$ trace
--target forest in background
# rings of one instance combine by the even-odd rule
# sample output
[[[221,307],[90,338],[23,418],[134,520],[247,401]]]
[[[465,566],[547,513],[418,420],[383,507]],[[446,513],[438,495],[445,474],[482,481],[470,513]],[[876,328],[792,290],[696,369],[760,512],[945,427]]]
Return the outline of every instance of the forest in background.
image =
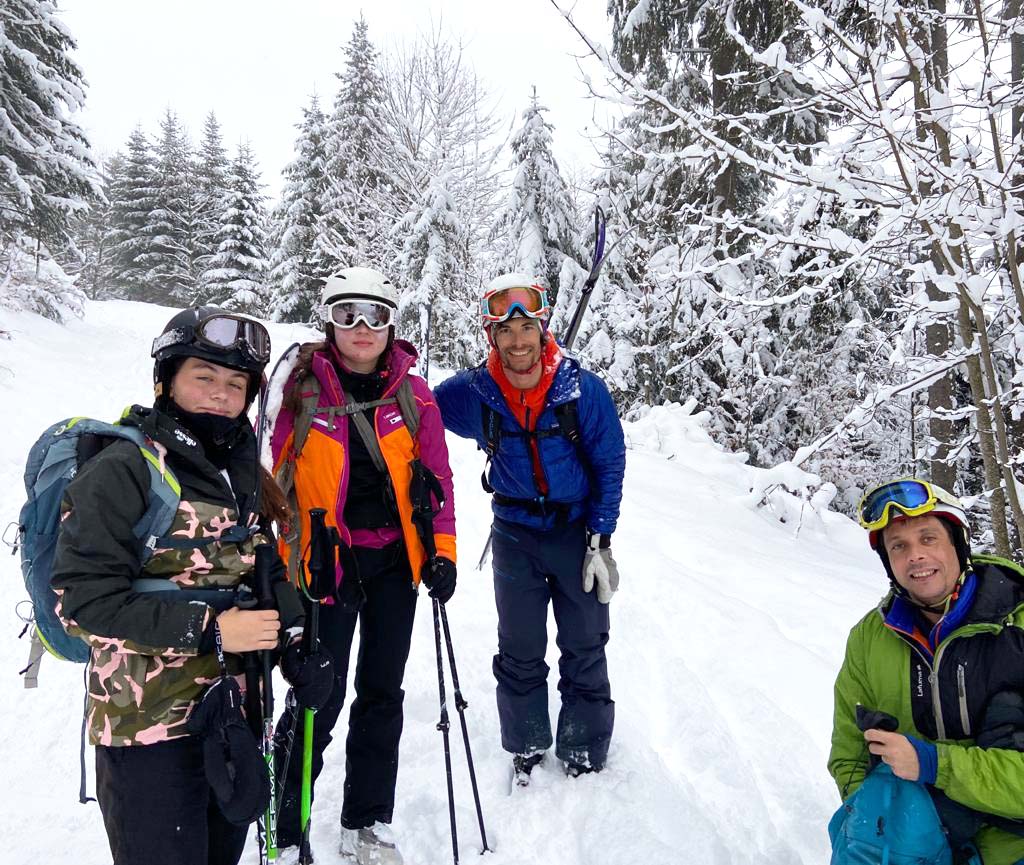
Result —
[[[1024,492],[1016,479],[1024,454],[1024,296],[1015,234],[1023,227],[1021,151],[1024,55],[1020,0],[608,0],[608,33],[579,35],[579,47],[597,57],[605,76],[590,82],[592,98],[618,105],[622,118],[605,135],[598,171],[568,178],[551,152],[556,129],[544,105],[541,81],[512,125],[456,40],[437,29],[408,47],[379,52],[365,22],[358,19],[341,51],[333,102],[312,98],[303,110],[281,197],[268,202],[251,146],[227,152],[213,108],[195,141],[170,109],[157,130],[136,129],[119,153],[101,162],[74,117],[86,98],[82,71],[70,57],[75,42],[53,2],[5,0],[0,5],[0,305],[59,318],[80,313],[84,299],[120,298],[174,305],[207,302],[280,321],[312,321],[323,277],[359,263],[386,271],[402,291],[400,331],[445,368],[479,363],[485,349],[475,310],[482,287],[497,273],[516,269],[539,276],[555,300],[552,330],[564,330],[580,295],[590,258],[594,207],[608,214],[610,253],[574,346],[585,365],[604,377],[626,418],[671,401],[708,411],[714,438],[758,466],[778,467],[777,484],[850,513],[866,484],[902,474],[926,476],[966,497],[988,548],[1019,553]]]

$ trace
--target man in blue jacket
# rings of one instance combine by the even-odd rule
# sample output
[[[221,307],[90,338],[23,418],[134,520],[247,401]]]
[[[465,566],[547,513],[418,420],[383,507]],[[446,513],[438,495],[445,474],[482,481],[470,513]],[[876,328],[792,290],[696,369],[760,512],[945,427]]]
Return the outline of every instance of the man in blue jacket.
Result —
[[[552,743],[547,690],[547,606],[551,601],[556,624],[562,704],[555,737],[556,753],[570,776],[600,770],[605,765],[614,719],[605,652],[609,629],[608,604],[619,582],[609,544],[619,514],[625,459],[623,432],[611,396],[600,379],[563,354],[546,328],[550,311],[545,290],[532,277],[510,273],[491,282],[481,301],[481,316],[492,348],[485,365],[461,372],[441,384],[435,393],[445,426],[459,436],[474,439],[490,458],[483,486],[493,495],[492,555],[498,624],[498,651],[493,661],[503,748],[512,754],[516,782],[523,786]]]

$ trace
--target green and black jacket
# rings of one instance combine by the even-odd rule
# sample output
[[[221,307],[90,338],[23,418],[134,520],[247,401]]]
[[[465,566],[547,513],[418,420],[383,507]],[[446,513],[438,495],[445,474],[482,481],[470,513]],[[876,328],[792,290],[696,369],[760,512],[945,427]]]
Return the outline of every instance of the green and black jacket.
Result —
[[[940,640],[933,655],[908,634],[896,630],[886,621],[895,597],[890,593],[850,631],[844,662],[836,680],[833,736],[828,768],[845,799],[859,787],[867,770],[869,757],[863,736],[856,723],[856,705],[888,713],[899,719],[899,731],[937,744],[938,770],[935,786],[951,799],[977,811],[1015,820],[1024,819],[1024,752],[976,747],[973,741],[991,697],[1004,690],[1024,691],[1024,571],[1012,562],[995,557],[975,556],[976,592],[972,606],[958,626]],[[1024,856],[1024,838],[987,825],[974,837],[987,865],[1012,865]]]
[[[250,427],[232,451],[224,474],[206,459],[199,441],[164,412],[135,406],[121,422],[139,426],[153,442],[182,490],[180,503],[167,537],[178,540],[213,539],[208,544],[182,549],[157,548],[143,567],[133,529],[148,505],[150,475],[137,445],[117,440],[87,462],[67,489],[51,584],[59,596],[57,611],[69,632],[85,639],[91,646],[87,715],[91,743],[109,745],[150,744],[186,735],[184,725],[189,711],[206,686],[220,674],[211,639],[215,609],[201,600],[181,601],[171,591],[137,592],[132,583],[140,577],[171,581],[183,589],[235,589],[252,574],[255,544],[271,540],[262,531],[241,542],[220,540],[221,535],[251,515],[256,481],[255,438]],[[302,607],[293,587],[283,580],[275,589],[284,631],[293,631],[301,625]],[[241,674],[241,658],[227,656],[229,673]]]

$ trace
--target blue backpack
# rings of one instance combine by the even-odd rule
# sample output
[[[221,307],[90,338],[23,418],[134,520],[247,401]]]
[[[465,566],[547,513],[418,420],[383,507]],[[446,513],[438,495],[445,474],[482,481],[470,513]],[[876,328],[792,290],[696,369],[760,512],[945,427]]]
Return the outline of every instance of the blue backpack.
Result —
[[[150,492],[147,510],[134,528],[143,563],[151,556],[159,540],[171,527],[180,499],[180,484],[170,471],[161,465],[160,454],[139,428],[76,417],[55,423],[41,435],[29,452],[25,471],[26,501],[20,512],[17,547],[20,551],[22,572],[32,607],[33,643],[28,665],[24,671],[26,688],[36,686],[36,671],[44,649],[61,659],[83,663],[89,659],[90,649],[85,641],[67,634],[55,612],[57,597],[50,583],[61,518],[61,507],[66,487],[84,464],[114,440],[125,439],[138,447],[150,471]]]
[[[944,828],[928,791],[923,785],[897,778],[886,764],[879,764],[865,779],[861,787],[835,812],[828,826],[832,847],[831,865],[953,865],[953,856]]]

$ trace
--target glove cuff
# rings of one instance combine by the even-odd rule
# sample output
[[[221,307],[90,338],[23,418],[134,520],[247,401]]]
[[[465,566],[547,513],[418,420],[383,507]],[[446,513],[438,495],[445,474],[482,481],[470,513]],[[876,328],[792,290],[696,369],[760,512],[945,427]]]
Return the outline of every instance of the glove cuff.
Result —
[[[599,550],[610,549],[611,538],[610,534],[601,534],[595,533],[588,529],[587,532],[587,545],[590,550]]]

